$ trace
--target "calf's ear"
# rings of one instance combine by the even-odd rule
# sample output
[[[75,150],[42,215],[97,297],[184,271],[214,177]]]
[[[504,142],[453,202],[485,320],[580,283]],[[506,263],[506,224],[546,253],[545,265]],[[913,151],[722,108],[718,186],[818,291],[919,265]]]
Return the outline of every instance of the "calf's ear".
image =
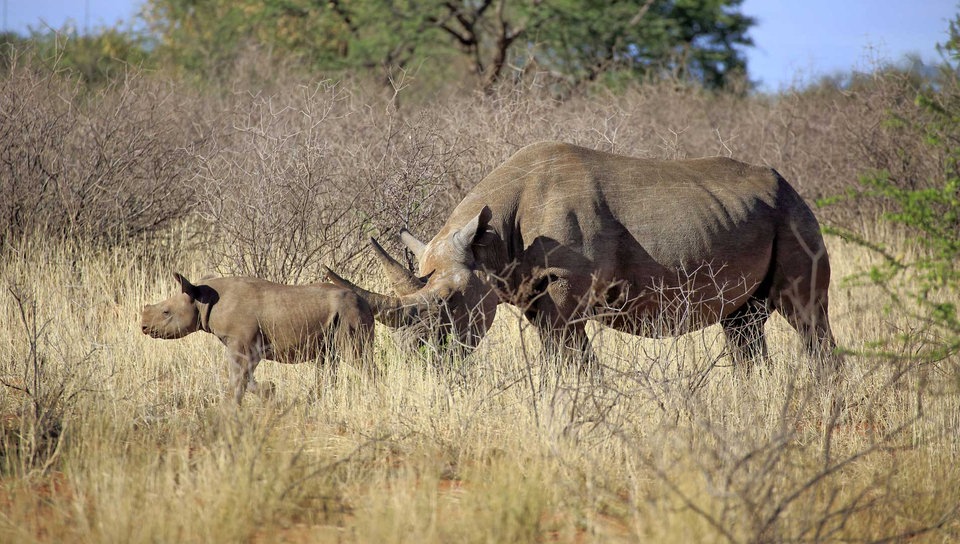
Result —
[[[192,299],[198,298],[198,290],[196,286],[195,286],[181,274],[175,272],[174,275],[175,280],[180,284],[182,292],[188,295]]]

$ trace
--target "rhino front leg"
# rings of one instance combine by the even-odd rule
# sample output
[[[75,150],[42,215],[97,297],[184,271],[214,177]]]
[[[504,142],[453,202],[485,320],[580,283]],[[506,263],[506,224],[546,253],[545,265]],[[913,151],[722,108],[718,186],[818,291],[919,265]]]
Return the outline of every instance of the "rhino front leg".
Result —
[[[274,387],[272,383],[265,388],[255,382],[254,373],[261,359],[261,355],[257,349],[240,349],[228,349],[227,357],[228,359],[229,377],[228,394],[232,394],[237,405],[241,405],[244,394],[248,390],[256,394],[264,394],[267,388],[271,394]]]
[[[581,316],[583,312],[583,297],[576,294],[587,291],[582,286],[578,286],[568,278],[552,273],[544,273],[532,286],[532,295],[525,313],[526,317],[537,326],[546,353],[559,357],[567,366],[576,367],[581,374],[596,374],[599,370],[598,361],[590,345],[590,341],[585,329],[585,320]]]
[[[275,384],[270,381],[258,382],[255,378],[255,371],[260,362],[266,357],[272,357],[272,353],[269,346],[265,345],[263,338],[260,336],[255,344],[248,362],[248,366],[247,385],[246,390],[258,396],[263,400],[272,400],[275,394]]]
[[[545,351],[550,355],[558,357],[560,361],[568,367],[574,368],[581,374],[593,374],[599,371],[598,361],[590,345],[590,341],[582,323],[569,324],[563,328],[541,323],[538,328]]]

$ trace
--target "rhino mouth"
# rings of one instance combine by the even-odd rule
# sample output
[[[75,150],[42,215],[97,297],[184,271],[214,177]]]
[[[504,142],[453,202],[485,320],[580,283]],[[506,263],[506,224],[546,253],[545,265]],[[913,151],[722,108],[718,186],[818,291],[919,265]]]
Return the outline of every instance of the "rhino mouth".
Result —
[[[144,334],[156,339],[179,339],[186,335],[184,331],[179,330],[173,333],[145,325],[141,325],[141,329]]]

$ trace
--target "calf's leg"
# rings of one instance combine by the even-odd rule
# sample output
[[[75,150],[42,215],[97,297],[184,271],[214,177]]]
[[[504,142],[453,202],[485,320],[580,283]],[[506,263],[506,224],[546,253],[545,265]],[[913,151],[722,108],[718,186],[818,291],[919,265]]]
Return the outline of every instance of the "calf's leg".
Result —
[[[229,378],[228,392],[232,394],[237,405],[242,404],[243,395],[247,391],[264,396],[272,396],[274,388],[273,384],[269,382],[258,384],[254,378],[254,373],[262,357],[262,350],[255,346],[238,345],[240,346],[228,346],[227,354]]]

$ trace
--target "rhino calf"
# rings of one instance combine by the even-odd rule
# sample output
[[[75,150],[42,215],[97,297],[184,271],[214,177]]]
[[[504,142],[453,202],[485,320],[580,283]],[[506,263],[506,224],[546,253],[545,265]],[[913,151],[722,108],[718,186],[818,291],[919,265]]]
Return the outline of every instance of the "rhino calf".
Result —
[[[272,396],[274,387],[271,382],[256,383],[253,373],[262,358],[284,363],[297,363],[312,359],[326,360],[328,364],[336,365],[338,359],[344,356],[369,368],[372,363],[366,348],[373,340],[374,318],[367,301],[349,290],[327,283],[300,285],[285,285],[250,277],[230,277],[202,280],[195,285],[176,272],[174,276],[182,291],[163,301],[143,307],[141,322],[142,332],[154,338],[177,339],[199,330],[216,335],[226,347],[229,366],[229,390],[239,405],[246,390],[264,397]]]

